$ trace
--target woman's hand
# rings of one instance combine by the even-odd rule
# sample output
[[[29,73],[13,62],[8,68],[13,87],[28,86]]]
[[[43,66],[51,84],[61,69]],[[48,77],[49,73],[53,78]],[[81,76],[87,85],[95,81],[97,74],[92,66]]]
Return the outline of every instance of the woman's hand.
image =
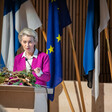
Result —
[[[43,73],[39,67],[38,67],[34,69],[35,72],[38,77],[40,77]]]
[[[34,69],[35,73],[38,74],[39,73],[41,69],[37,67],[37,68]]]

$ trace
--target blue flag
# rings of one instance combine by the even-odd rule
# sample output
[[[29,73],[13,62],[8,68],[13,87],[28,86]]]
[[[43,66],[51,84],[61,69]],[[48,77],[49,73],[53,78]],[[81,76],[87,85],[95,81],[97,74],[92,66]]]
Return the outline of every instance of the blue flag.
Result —
[[[61,40],[62,28],[66,26],[71,23],[70,14],[69,16],[68,10],[65,10],[65,12],[60,9],[62,9],[61,6],[62,6],[61,4],[65,2],[66,4],[66,1],[64,0],[64,2],[58,0],[57,1],[55,0],[50,0],[49,3],[49,7],[48,24],[47,41],[47,54],[49,55],[50,61],[50,68],[51,78],[49,82],[48,81],[47,86],[51,88],[55,88],[56,86],[62,82],[62,67],[61,50]],[[65,18],[69,18],[65,20],[67,21],[65,22],[61,22],[63,18],[64,14],[65,16]],[[54,97],[53,95],[49,95],[49,99],[53,101]],[[63,14],[62,18],[60,15],[60,14]],[[67,7],[64,8],[67,9]]]
[[[59,10],[59,21],[61,31],[62,29],[63,28],[67,26],[67,25],[71,24],[71,20],[67,6],[66,1],[67,0],[57,0],[57,2]]]
[[[4,3],[4,15],[3,19],[2,36],[1,53],[0,59],[0,63],[2,66],[3,68],[4,66],[6,67],[10,70],[12,71],[13,69],[14,60],[14,56],[15,56],[18,49],[20,45],[18,39],[18,34],[24,27],[28,27],[33,29],[34,30],[41,26],[41,24],[40,19],[39,19],[35,10],[30,0],[5,0]]]
[[[86,74],[90,73],[88,72],[94,69],[94,48],[93,35],[94,21],[94,0],[89,0],[88,10],[86,24],[85,40],[84,47],[83,61],[83,65],[85,73]]]
[[[88,9],[86,23],[85,39],[84,47],[83,60],[84,73],[87,78],[88,82],[88,87],[92,88],[90,87],[92,87],[92,83],[93,71],[95,66],[95,62],[94,57],[95,59],[94,54],[94,36],[93,38],[94,34],[93,35],[94,31],[93,33],[94,29],[94,0],[89,0]]]

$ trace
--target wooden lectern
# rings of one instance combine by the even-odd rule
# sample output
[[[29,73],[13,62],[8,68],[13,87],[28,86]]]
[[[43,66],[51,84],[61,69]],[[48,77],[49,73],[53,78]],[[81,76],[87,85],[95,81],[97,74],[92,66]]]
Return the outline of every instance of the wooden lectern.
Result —
[[[47,112],[48,108],[47,110],[47,94],[53,94],[53,89],[43,88],[45,87],[40,88],[36,88],[27,86],[21,86],[5,85],[7,86],[3,85],[0,85],[0,104],[4,106],[4,107],[13,108],[24,108],[33,109],[34,107],[34,112]]]

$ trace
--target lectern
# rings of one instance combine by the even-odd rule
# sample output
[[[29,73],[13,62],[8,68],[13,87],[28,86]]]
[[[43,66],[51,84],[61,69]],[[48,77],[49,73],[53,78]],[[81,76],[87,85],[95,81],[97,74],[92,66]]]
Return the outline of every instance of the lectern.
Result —
[[[4,107],[13,108],[24,108],[33,109],[34,107],[34,112],[47,112],[47,94],[51,94],[53,93],[53,89],[43,88],[45,87],[37,88],[26,86],[5,85],[0,85],[0,104],[4,106]]]

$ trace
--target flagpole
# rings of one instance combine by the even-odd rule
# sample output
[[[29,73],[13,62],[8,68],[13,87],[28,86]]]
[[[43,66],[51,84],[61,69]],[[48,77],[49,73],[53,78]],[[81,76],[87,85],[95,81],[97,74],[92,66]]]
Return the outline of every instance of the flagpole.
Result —
[[[111,81],[112,79],[112,60],[110,48],[109,39],[108,28],[106,26],[105,31],[105,36],[107,43],[108,55],[109,62],[111,75]]]
[[[64,81],[61,82],[61,83],[64,90],[66,96],[69,103],[69,105],[71,109],[72,112],[76,112],[75,111],[74,109],[71,101],[66,87]],[[47,43],[47,37],[45,32],[43,28],[41,26],[41,30],[43,34],[45,40]]]
[[[80,76],[78,65],[76,54],[74,47],[73,37],[70,25],[67,26],[69,32],[70,38],[72,45],[73,53],[73,57],[75,65],[76,70],[76,74],[78,82],[80,94],[82,103],[83,112],[86,112],[84,100],[82,89],[81,85]]]
[[[72,112],[76,112],[75,111],[74,109],[71,101],[66,87],[64,81],[61,82],[61,83],[63,87],[65,94],[69,103],[70,109],[71,107]]]
[[[42,25],[41,27],[40,27],[44,37],[44,38],[47,43],[47,37],[44,29]]]

